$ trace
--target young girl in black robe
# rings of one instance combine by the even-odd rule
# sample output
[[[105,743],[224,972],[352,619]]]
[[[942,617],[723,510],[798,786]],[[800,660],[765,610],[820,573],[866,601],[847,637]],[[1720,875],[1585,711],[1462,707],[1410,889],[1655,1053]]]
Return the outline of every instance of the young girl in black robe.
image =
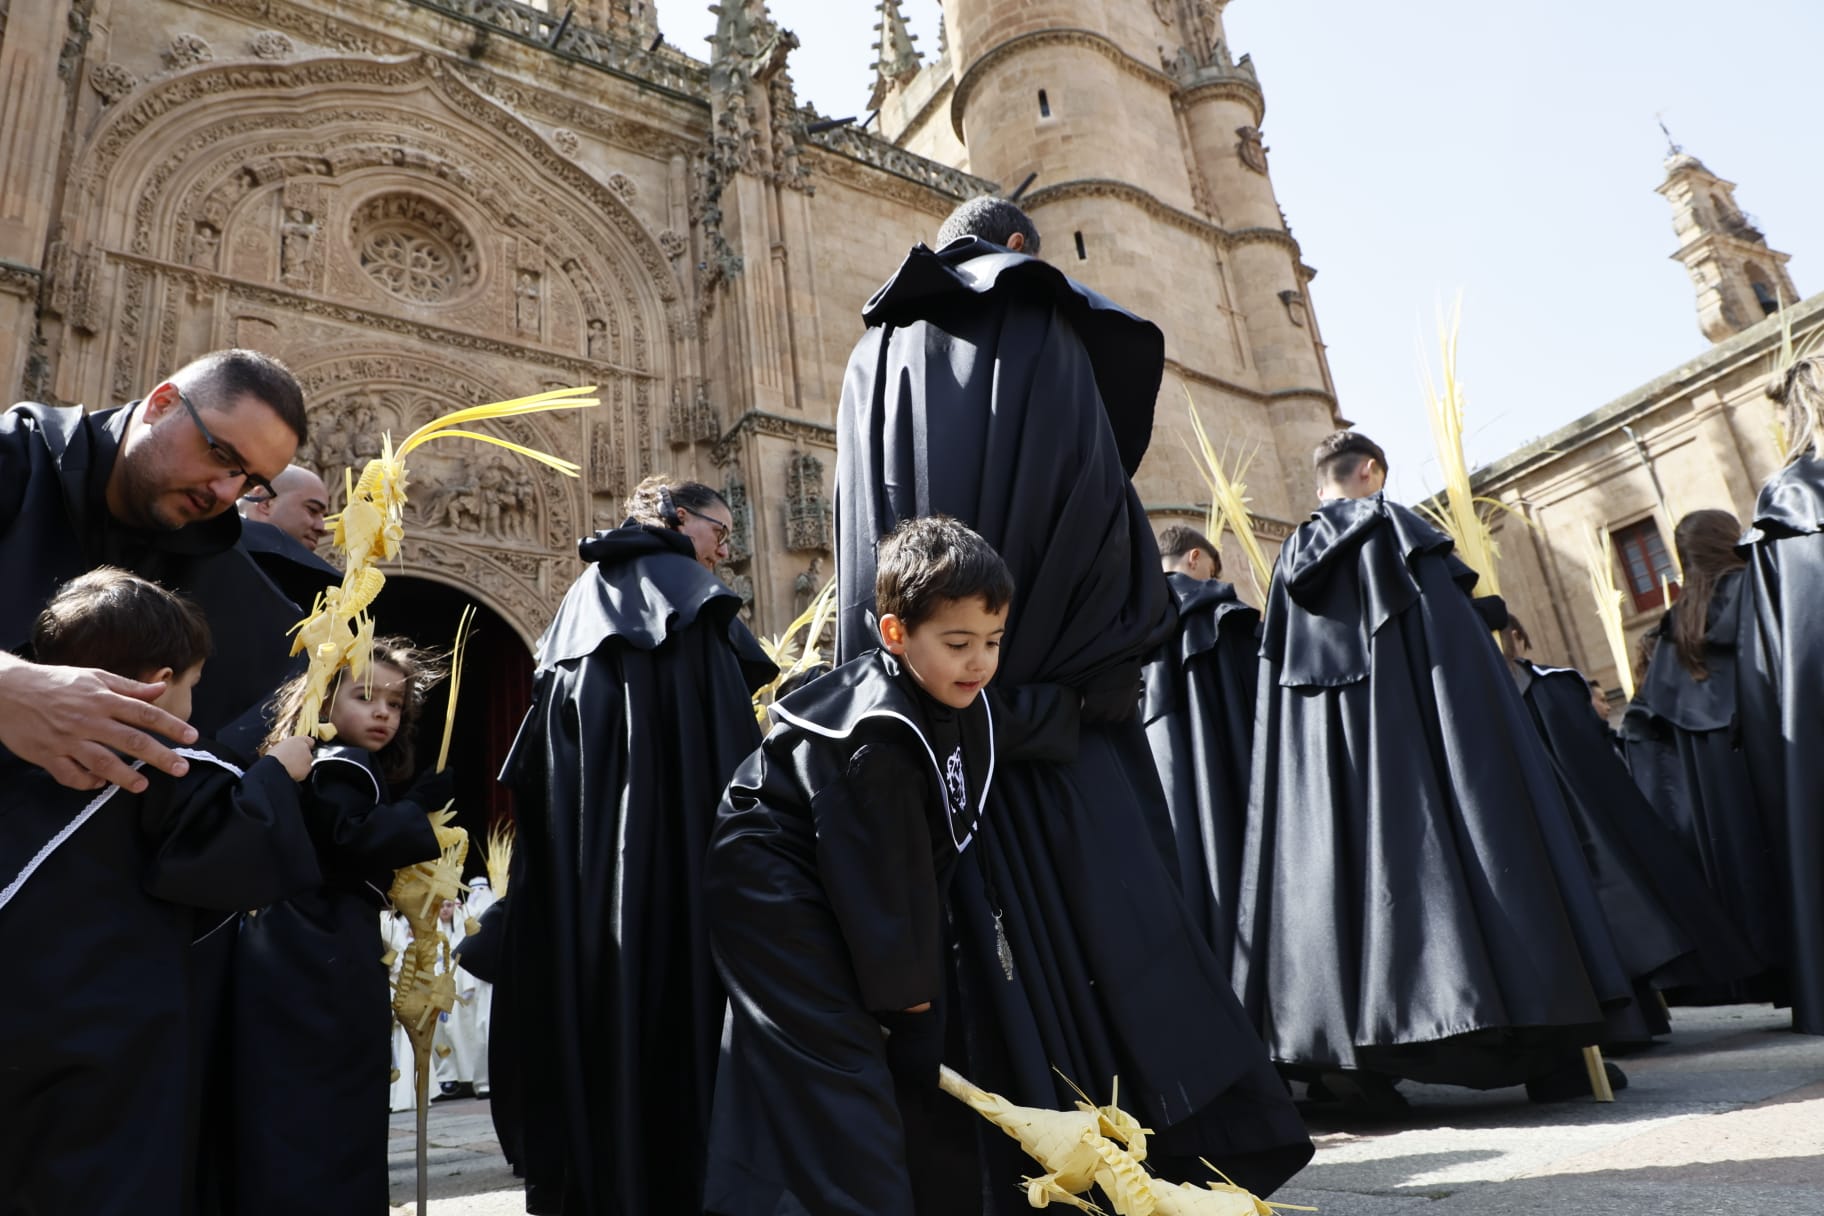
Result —
[[[783,1211],[903,1216],[980,1211],[984,1188],[974,1116],[936,1088],[939,1063],[968,1067],[948,920],[945,893],[979,831],[997,760],[1012,753],[1009,726],[1016,717],[1032,735],[1017,746],[1056,749],[1062,759],[1074,746],[1080,699],[1066,688],[1021,690],[1033,699],[1016,714],[988,704],[981,691],[995,673],[1013,582],[1003,562],[981,538],[954,520],[924,517],[904,524],[880,546],[877,603],[881,645],[774,704],[775,729],[736,774],[724,798],[704,871],[712,947],[731,996],[730,1026],[712,1120],[706,1209],[721,1216],[758,1216]]]
[[[338,676],[325,716],[336,728],[335,742],[319,746],[301,798],[324,877],[321,887],[244,918],[236,948],[232,1027],[235,1112],[234,1212],[380,1216],[388,1210],[387,1152],[390,998],[377,919],[395,870],[438,856],[441,835],[428,816],[451,801],[449,773],[414,775],[414,726],[436,671],[404,638],[377,638],[369,680]],[[290,731],[303,694],[301,677],[280,688],[274,733]],[[324,1135],[298,1136],[299,1126],[323,1130]],[[412,782],[397,799],[389,791]]]
[[[201,1064],[191,1053],[190,944],[244,907],[284,897],[321,881],[299,808],[297,783],[309,772],[310,742],[286,740],[243,771],[203,741],[179,750],[190,770],[178,779],[149,769],[145,792],[67,790],[43,771],[7,758],[0,775],[0,958],[7,960],[9,990],[0,1007],[0,1211],[100,1215],[183,1211],[195,1147],[185,1106]],[[40,616],[32,643],[37,662],[98,669],[166,688],[154,704],[185,720],[211,644],[202,613],[173,594],[126,571],[103,567],[67,582]]]

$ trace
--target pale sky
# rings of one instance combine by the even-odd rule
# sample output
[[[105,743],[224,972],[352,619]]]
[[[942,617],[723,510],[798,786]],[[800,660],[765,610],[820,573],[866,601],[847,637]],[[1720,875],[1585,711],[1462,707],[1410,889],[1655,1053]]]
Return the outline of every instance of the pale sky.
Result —
[[[1470,463],[1486,463],[1703,353],[1689,277],[1676,261],[1669,206],[1657,193],[1666,147],[1654,117],[1661,113],[1681,145],[1738,188],[1737,204],[1756,217],[1804,296],[1824,290],[1824,233],[1817,60],[1824,45],[1824,3],[1812,0],[1534,0],[1522,6],[1455,0],[1233,0],[1224,17],[1234,53],[1252,53],[1268,101],[1264,128],[1277,195],[1317,277],[1310,292],[1328,347],[1343,412],[1389,451],[1395,495],[1410,501],[1439,487],[1418,374],[1419,344],[1435,359],[1435,315],[1460,293],[1464,303],[1459,372],[1468,392]],[[875,5],[869,0],[772,0],[771,13],[803,43],[790,62],[799,95],[835,117],[864,112],[870,86]],[[671,42],[705,59],[714,18],[692,0],[661,0],[661,22]],[[938,0],[905,0],[904,7],[926,56],[935,55]]]

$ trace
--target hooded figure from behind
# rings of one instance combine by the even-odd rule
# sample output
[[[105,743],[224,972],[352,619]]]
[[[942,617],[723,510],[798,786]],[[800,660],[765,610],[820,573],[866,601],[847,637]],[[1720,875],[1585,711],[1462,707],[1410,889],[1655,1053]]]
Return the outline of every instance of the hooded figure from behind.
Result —
[[[1775,862],[1773,887],[1785,943],[1783,958],[1796,1031],[1824,1035],[1824,802],[1818,795],[1817,762],[1824,753],[1824,632],[1817,624],[1818,605],[1824,601],[1824,356],[1814,354],[1796,361],[1770,388],[1783,411],[1792,449],[1788,463],[1762,486],[1749,528],[1738,549],[1747,562],[1737,655],[1741,733],[1756,797]]]
[[[972,1056],[973,1080],[1019,1104],[1069,1108],[1076,1096],[1059,1074],[1094,1092],[1115,1076],[1134,1114],[1157,1132],[1149,1162],[1184,1180],[1208,1178],[1205,1157],[1257,1194],[1269,1194],[1311,1156],[1309,1138],[1182,899],[1164,797],[1137,713],[1141,666],[1170,633],[1173,612],[1148,519],[1129,478],[1148,446],[1165,351],[1160,330],[1033,257],[1037,232],[1016,206],[990,198],[963,205],[942,230],[937,251],[918,245],[862,311],[867,330],[851,354],[837,420],[838,658],[846,662],[874,645],[875,543],[907,518],[947,514],[979,533],[1006,561],[1018,588],[997,679],[1003,692],[1034,684],[1066,684],[1085,698],[1077,755],[1065,764],[1010,762],[997,767],[976,867],[962,869],[951,892],[966,1009],[982,1048]],[[1024,1166],[1007,1140],[996,1176],[1017,1177]]]
[[[1626,1004],[1630,991],[1552,767],[1471,593],[1477,576],[1454,554],[1451,539],[1382,494],[1387,466],[1380,448],[1354,432],[1337,432],[1314,452],[1321,505],[1282,546],[1264,615],[1252,783],[1238,901],[1233,980],[1276,1060],[1307,1075],[1349,1070],[1483,1088],[1520,1084],[1577,1065],[1577,1049],[1602,1040],[1606,1006]]]
[[[525,1178],[528,1212],[578,1216],[629,1216],[697,1203],[725,998],[713,969],[702,911],[701,868],[721,789],[761,738],[750,696],[776,672],[738,615],[743,602],[711,572],[726,555],[733,514],[718,492],[700,483],[652,476],[635,489],[624,524],[580,542],[579,555],[592,565],[574,582],[537,648],[533,702],[501,776],[514,793],[518,821],[491,1034],[496,1126]]]

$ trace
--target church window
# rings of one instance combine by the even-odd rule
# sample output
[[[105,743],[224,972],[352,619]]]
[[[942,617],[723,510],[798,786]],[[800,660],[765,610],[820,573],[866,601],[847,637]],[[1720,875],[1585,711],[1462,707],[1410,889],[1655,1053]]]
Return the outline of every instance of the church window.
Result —
[[[439,304],[451,300],[479,280],[480,260],[473,238],[450,212],[428,199],[405,193],[388,193],[370,199],[357,210],[351,220],[351,241],[362,269],[387,293],[416,304]]]
[[[1086,260],[1086,246],[1084,236],[1080,230],[1074,233],[1076,251],[1079,260]]]
[[[1664,606],[1667,587],[1677,576],[1655,519],[1648,518],[1612,532],[1612,541],[1623,568],[1636,612],[1645,612]]]
[[[1041,118],[1047,118],[1051,117],[1051,109],[1046,90],[1042,89],[1038,91],[1038,100],[1040,115]]]

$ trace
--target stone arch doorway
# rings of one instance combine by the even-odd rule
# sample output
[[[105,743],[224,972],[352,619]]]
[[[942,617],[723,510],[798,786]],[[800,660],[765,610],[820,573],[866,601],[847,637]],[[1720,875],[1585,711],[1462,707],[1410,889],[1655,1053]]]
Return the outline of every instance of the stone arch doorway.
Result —
[[[403,634],[419,645],[449,652],[462,611],[472,604],[476,610],[450,751],[450,767],[455,771],[457,823],[470,832],[471,848],[466,871],[471,876],[484,872],[481,843],[490,825],[515,815],[511,795],[496,779],[531,700],[533,658],[526,640],[492,607],[452,585],[419,576],[392,574],[372,610],[380,634]],[[445,723],[448,682],[432,692],[418,730],[418,758],[425,768],[434,763]]]

